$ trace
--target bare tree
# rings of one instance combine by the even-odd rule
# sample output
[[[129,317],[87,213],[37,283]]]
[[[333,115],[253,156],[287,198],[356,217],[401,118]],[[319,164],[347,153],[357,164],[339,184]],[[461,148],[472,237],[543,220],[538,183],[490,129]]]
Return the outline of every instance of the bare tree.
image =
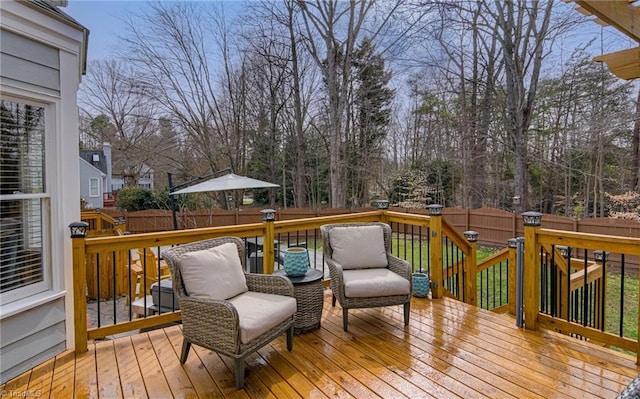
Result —
[[[514,158],[514,195],[521,200],[513,204],[515,212],[521,212],[529,208],[528,159],[528,131],[533,114],[543,60],[550,54],[548,44],[556,37],[554,36],[567,26],[561,18],[552,26],[554,1],[545,1],[510,0],[503,2],[495,2],[495,11],[487,7],[487,14],[492,18],[486,24],[495,23],[503,57],[506,82],[506,113],[509,139]]]
[[[315,1],[297,1],[300,8],[304,24],[303,33],[306,47],[315,61],[322,74],[326,90],[327,108],[328,149],[330,160],[329,170],[331,191],[330,199],[332,207],[344,207],[347,202],[347,180],[345,150],[348,121],[352,119],[347,115],[350,85],[352,78],[352,67],[354,50],[364,34],[375,42],[378,36],[402,2],[387,3],[383,14],[375,26],[367,24],[367,19],[375,10],[373,0],[359,0],[346,2],[317,0]]]
[[[96,147],[107,141],[112,144],[114,172],[137,176],[145,165],[153,167],[166,162],[165,154],[171,154],[175,149],[176,141],[160,140],[160,127],[157,117],[159,107],[155,101],[143,91],[139,91],[137,83],[141,77],[138,72],[119,61],[112,60],[108,61],[98,61],[91,64],[86,78],[83,83],[80,95],[82,113],[81,117],[83,129]]]
[[[484,1],[475,1],[471,2],[462,0],[457,2],[443,2],[439,4],[440,22],[439,29],[434,29],[433,34],[440,50],[436,59],[430,61],[430,69],[440,71],[442,82],[447,85],[449,91],[455,94],[458,100],[457,117],[452,120],[459,132],[463,150],[462,155],[463,194],[461,199],[463,206],[474,208],[484,205],[487,188],[487,176],[489,164],[487,160],[487,143],[491,134],[490,130],[492,120],[496,118],[496,87],[503,71],[497,33],[494,24],[488,26],[483,16],[491,5]]]
[[[163,111],[186,136],[183,141],[193,156],[205,160],[207,167],[203,172],[216,171],[228,166],[241,171],[244,161],[244,139],[241,126],[242,120],[238,97],[242,95],[241,70],[236,70],[231,59],[226,23],[222,9],[206,8],[204,4],[190,3],[157,3],[150,4],[143,14],[131,17],[128,23],[128,30],[122,38],[126,46],[124,58],[135,66],[144,75],[138,82],[139,87],[160,104]]]

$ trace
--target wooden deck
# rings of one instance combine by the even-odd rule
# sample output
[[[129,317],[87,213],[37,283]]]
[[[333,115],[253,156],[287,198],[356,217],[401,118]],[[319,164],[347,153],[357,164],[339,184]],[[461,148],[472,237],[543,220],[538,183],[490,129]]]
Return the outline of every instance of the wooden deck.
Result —
[[[351,311],[349,333],[342,332],[340,307],[331,308],[329,295],[325,295],[325,307],[321,329],[294,337],[294,350],[287,353],[284,336],[248,358],[245,390],[235,390],[231,361],[199,347],[193,347],[185,366],[178,363],[182,340],[180,325],[117,339],[90,343],[89,352],[77,356],[72,352],[66,352],[0,387],[1,397],[100,398],[298,398],[338,397],[343,398],[481,398],[614,398],[640,371],[631,357],[547,331],[533,333],[516,328],[512,319],[475,308],[450,299],[433,300],[413,298],[410,327],[403,329],[401,306]]]

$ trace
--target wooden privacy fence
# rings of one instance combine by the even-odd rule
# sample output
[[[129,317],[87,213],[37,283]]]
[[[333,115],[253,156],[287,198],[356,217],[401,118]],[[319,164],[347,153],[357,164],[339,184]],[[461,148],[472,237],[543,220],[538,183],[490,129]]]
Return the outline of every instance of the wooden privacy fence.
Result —
[[[479,233],[478,244],[505,247],[508,239],[524,236],[524,229],[522,217],[515,213],[493,208],[464,209],[460,208],[443,208],[443,217],[460,235],[465,231],[475,231]],[[640,222],[630,220],[606,218],[576,219],[545,213],[542,220],[545,228],[572,232],[635,238],[640,238]],[[234,211],[211,209],[178,213],[178,227],[182,229],[229,226],[262,222],[261,208],[248,208]],[[132,233],[146,233],[173,230],[172,213],[168,210],[147,210],[125,214],[110,212],[113,217],[126,217],[126,229]],[[278,209],[275,220],[282,221],[371,211],[375,208],[368,208],[352,209],[340,208],[319,210],[294,208]],[[636,257],[626,260],[626,272],[636,273],[640,269],[640,262]],[[421,215],[428,215],[428,209],[412,209],[393,207],[392,211]],[[610,259],[617,265],[620,261],[619,254],[613,253]],[[397,230],[408,226],[394,228],[394,232],[402,234],[416,234],[412,232]],[[613,265],[609,271],[620,271]]]
[[[524,235],[524,230],[521,215],[494,208],[463,209],[459,208],[444,208],[443,214],[449,223],[459,232],[473,230],[479,232],[479,242],[488,245],[505,246],[508,239]],[[544,228],[576,232],[640,238],[640,223],[630,220],[605,218],[577,219],[549,214],[543,214]],[[261,208],[248,208],[243,210],[230,211],[214,209],[185,212],[178,212],[178,223],[180,229],[224,226],[262,222]],[[173,230],[171,210],[146,210],[145,211],[122,213],[123,212],[106,211],[114,217],[124,216],[127,221],[127,229],[132,233],[146,233]],[[368,211],[374,208],[347,209],[343,208],[318,210],[290,208],[277,210],[277,220],[290,220],[303,218],[327,216]],[[403,212],[424,215],[428,215],[428,210],[422,209],[391,208],[396,212]]]

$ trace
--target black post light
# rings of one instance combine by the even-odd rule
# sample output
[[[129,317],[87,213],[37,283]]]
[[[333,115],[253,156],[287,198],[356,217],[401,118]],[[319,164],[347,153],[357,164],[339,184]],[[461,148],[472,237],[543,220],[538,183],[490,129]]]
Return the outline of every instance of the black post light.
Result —
[[[542,213],[533,211],[529,211],[521,214],[523,218],[524,226],[531,226],[536,227],[541,225],[541,219],[543,215]]]
[[[374,201],[375,207],[380,210],[384,210],[389,208],[389,200],[379,199]]]
[[[272,209],[265,209],[261,211],[262,215],[262,220],[265,222],[271,222],[275,221],[276,215],[276,210]]]
[[[466,231],[464,232],[463,233],[465,237],[466,237],[469,242],[477,242],[478,240],[479,233],[475,231]]]
[[[86,237],[86,232],[89,225],[88,223],[84,222],[72,222],[69,226],[71,235],[69,236],[72,238],[82,238]]]
[[[444,209],[443,205],[437,204],[426,205],[427,211],[428,209],[429,216],[438,216],[442,215],[443,207]]]

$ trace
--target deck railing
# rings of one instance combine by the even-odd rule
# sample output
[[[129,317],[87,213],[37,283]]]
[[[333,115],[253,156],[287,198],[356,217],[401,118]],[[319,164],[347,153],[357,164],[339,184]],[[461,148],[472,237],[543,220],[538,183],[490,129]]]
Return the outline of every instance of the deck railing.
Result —
[[[500,313],[507,311],[513,315],[515,314],[516,270],[516,249],[508,247],[500,250],[489,257],[478,262],[476,267],[477,279],[477,306],[489,310]]]
[[[626,284],[625,279],[632,280],[626,265],[631,260],[636,263],[640,254],[640,238],[587,234],[540,228],[539,224],[525,227],[524,314],[526,329],[535,329],[539,326],[640,354],[638,345],[639,303],[637,269],[633,284]]]
[[[394,225],[395,244],[394,251],[410,239],[422,246],[425,241],[430,246],[426,252],[430,257],[414,263],[415,271],[428,270],[428,265],[440,263],[442,248],[441,240],[433,240],[434,234],[439,237],[443,232],[431,226],[435,218],[423,215],[410,215],[398,212],[378,210],[365,212],[291,220],[176,231],[102,237],[89,237],[78,235],[73,239],[74,259],[76,350],[81,351],[86,350],[87,341],[139,329],[150,328],[180,320],[180,311],[173,308],[173,303],[153,307],[149,296],[150,282],[149,276],[156,279],[166,273],[161,256],[163,248],[216,237],[231,235],[243,238],[248,247],[259,244],[255,251],[247,254],[248,268],[255,266],[258,272],[271,273],[282,264],[279,254],[285,246],[305,246],[314,251],[315,256],[311,257],[311,267],[325,271],[321,251],[320,226],[330,223],[365,222],[383,221]],[[87,299],[97,319],[91,321],[97,326],[87,328]],[[443,281],[440,268],[435,268],[431,274],[433,281]],[[422,231],[417,237],[398,233],[398,231]],[[437,298],[443,295],[436,289],[432,295]],[[150,315],[146,312],[151,307],[158,315]],[[404,258],[414,257],[414,252],[404,254]],[[110,315],[109,319],[102,317],[102,313]]]
[[[126,231],[126,220],[123,218],[115,218],[108,214],[103,212],[99,209],[94,210],[81,211],[81,221],[88,223],[87,236],[89,237],[117,235],[119,233]]]
[[[156,306],[159,314],[151,316],[146,311],[152,305],[149,293],[151,281],[166,273],[161,256],[162,250],[168,247],[215,237],[231,235],[243,238],[247,247],[247,270],[268,273],[282,266],[280,252],[291,246],[306,246],[315,256],[310,257],[310,267],[323,271],[326,278],[319,227],[327,223],[370,222],[378,221],[390,224],[393,232],[392,253],[412,263],[414,272],[428,273],[432,282],[432,298],[439,298],[445,295],[494,311],[515,313],[516,249],[506,248],[480,262],[476,262],[477,233],[460,234],[436,211],[427,215],[380,210],[329,216],[176,231],[104,237],[74,237],[75,302],[76,350],[86,350],[87,340],[144,328],[149,328],[180,320],[180,314],[171,304]],[[596,235],[544,229],[537,226],[525,226],[524,304],[526,329],[535,329],[540,326],[637,352],[638,303],[634,304],[634,321],[627,317],[629,289],[625,281],[625,267],[627,260],[640,254],[640,239]],[[622,272],[615,281],[622,294],[608,300],[612,282],[606,279],[610,271]],[[97,314],[97,326],[87,329],[87,297]],[[100,320],[103,311],[114,315],[111,320]],[[605,254],[604,260],[598,261],[593,256],[599,250]],[[134,256],[139,248],[142,255]]]

